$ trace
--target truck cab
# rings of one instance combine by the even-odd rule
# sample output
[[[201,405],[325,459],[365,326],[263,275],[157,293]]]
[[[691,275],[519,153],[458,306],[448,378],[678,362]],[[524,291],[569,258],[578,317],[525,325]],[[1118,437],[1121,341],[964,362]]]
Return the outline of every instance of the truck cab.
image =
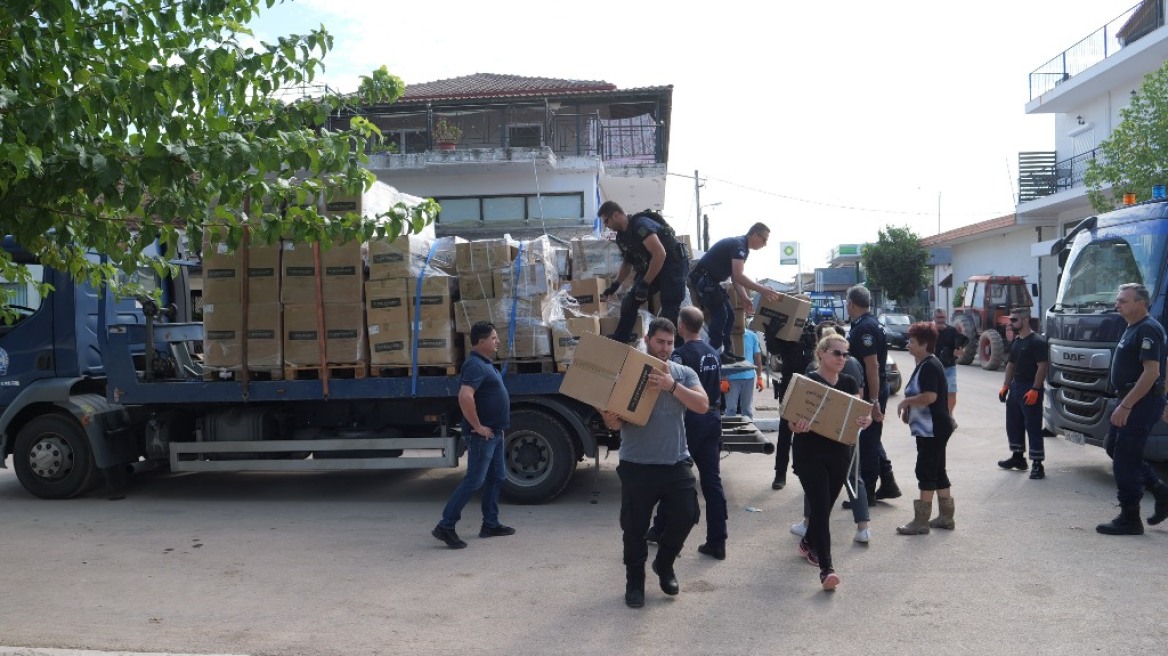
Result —
[[[1055,247],[1055,253],[1069,247],[1055,302],[1047,313],[1043,332],[1050,343],[1050,368],[1044,412],[1045,424],[1054,432],[1076,442],[1102,446],[1109,430],[1109,418],[1118,400],[1108,378],[1114,349],[1127,324],[1114,310],[1118,285],[1131,282],[1145,284],[1151,295],[1150,316],[1165,324],[1165,267],[1168,262],[1168,200],[1143,203],[1086,219]],[[1161,422],[1155,426],[1145,448],[1145,459],[1168,462],[1168,426]]]

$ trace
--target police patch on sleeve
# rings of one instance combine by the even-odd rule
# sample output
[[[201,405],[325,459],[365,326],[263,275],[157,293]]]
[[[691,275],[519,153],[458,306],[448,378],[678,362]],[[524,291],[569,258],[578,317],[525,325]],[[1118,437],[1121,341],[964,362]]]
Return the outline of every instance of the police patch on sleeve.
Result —
[[[864,334],[861,340],[865,347],[869,347],[873,346],[874,340],[872,334]]]
[[[650,235],[650,231],[644,226],[638,228],[637,232],[638,236],[642,238],[642,239],[646,238]]]
[[[1150,338],[1143,338],[1141,345],[1141,350],[1149,350],[1153,348],[1154,344],[1153,340]]]

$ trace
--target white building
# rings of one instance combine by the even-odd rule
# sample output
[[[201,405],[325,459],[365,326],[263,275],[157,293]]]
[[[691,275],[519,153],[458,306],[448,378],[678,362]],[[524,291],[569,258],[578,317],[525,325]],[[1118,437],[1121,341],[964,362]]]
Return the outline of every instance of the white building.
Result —
[[[1055,118],[1054,152],[1019,154],[1019,203],[1016,208],[1016,226],[1031,226],[1030,238],[1034,243],[1028,255],[1039,257],[1038,274],[1044,310],[1055,297],[1059,260],[1050,256],[1051,241],[1068,233],[1079,221],[1094,214],[1083,181],[1088,161],[1098,156],[1097,145],[1109,138],[1120,120],[1120,113],[1139,89],[1145,76],[1159,69],[1168,57],[1168,28],[1164,27],[1168,0],[1144,0],[1073,45],[1030,74],[1030,99],[1024,110],[1029,114],[1053,114]],[[1024,255],[1016,246],[1012,247],[1010,257]]]
[[[607,82],[538,78],[491,74],[473,75],[408,86],[404,96],[391,105],[364,106],[354,110],[383,130],[382,142],[372,145],[368,167],[382,181],[411,195],[436,198],[442,209],[435,228],[438,236],[456,235],[469,239],[500,236],[506,232],[519,240],[545,233],[564,238],[592,232],[599,203],[613,199],[629,212],[663,208],[668,156],[672,85],[622,90]],[[456,127],[459,134],[451,140],[438,126],[443,121]],[[336,127],[347,127],[350,115],[337,118]]]

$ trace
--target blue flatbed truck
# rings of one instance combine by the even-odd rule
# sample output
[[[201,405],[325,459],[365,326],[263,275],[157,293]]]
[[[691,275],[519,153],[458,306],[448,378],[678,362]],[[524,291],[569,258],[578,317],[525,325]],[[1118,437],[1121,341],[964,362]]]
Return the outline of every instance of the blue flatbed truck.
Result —
[[[163,287],[161,308],[150,300],[119,299],[39,263],[9,240],[4,246],[19,265],[30,267],[36,277],[55,289],[42,299],[33,288],[10,289],[9,305],[18,316],[11,325],[0,324],[0,467],[10,455],[17,478],[31,494],[44,498],[70,498],[102,484],[114,485],[129,471],[150,466],[181,472],[359,470],[457,467],[460,454],[458,376],[421,376],[415,368],[410,377],[329,378],[326,370],[315,380],[205,380],[193,347],[203,339],[203,324],[190,321],[185,276],[152,282]],[[537,504],[553,499],[567,486],[579,460],[599,456],[601,446],[616,448],[620,438],[606,430],[594,409],[558,393],[562,373],[508,373],[503,377],[512,398],[512,425],[506,436],[504,492],[511,501]],[[773,453],[773,448],[752,425],[728,420],[724,429],[724,448],[729,451]]]

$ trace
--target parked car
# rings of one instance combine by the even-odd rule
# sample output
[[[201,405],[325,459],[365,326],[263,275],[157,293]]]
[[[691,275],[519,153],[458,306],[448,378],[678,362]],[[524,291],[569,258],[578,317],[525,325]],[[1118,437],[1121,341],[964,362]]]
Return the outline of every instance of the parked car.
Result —
[[[897,364],[890,359],[886,362],[885,369],[885,375],[889,385],[889,396],[895,395],[901,390],[903,382],[901,373]]]
[[[889,347],[895,347],[903,349],[907,349],[908,334],[908,329],[916,321],[911,315],[895,313],[883,313],[878,318],[879,323],[885,328],[886,340]]]

